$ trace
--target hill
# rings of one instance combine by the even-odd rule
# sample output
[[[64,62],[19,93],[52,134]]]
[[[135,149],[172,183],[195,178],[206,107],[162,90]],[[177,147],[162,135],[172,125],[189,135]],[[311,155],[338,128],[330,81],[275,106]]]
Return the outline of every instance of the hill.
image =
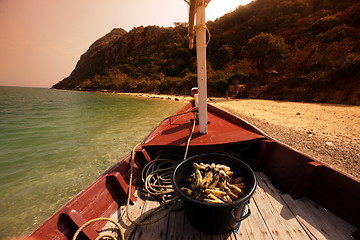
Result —
[[[296,101],[342,103],[360,105],[360,28],[360,3],[355,0],[257,0],[245,6],[240,6],[234,11],[212,22],[207,23],[211,38],[207,48],[208,62],[208,79],[209,95],[214,96],[243,98],[258,98]],[[156,26],[137,27],[128,32],[121,29],[115,29],[91,45],[87,52],[83,54],[70,76],[54,85],[54,88],[92,91],[145,92],[176,94],[189,94],[191,87],[196,86],[196,61],[195,50],[188,50],[187,23],[175,23],[174,27],[164,28]]]

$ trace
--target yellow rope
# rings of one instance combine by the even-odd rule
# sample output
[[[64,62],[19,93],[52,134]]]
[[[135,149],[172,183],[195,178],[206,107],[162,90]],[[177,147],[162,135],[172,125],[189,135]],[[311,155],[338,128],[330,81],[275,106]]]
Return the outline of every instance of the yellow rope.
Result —
[[[196,37],[196,32],[195,34],[192,32],[188,32],[189,44],[189,48],[192,49],[193,47],[193,41],[195,35]],[[206,29],[206,30],[208,34],[208,40],[206,44],[207,47],[209,43],[211,38],[211,34],[210,31],[204,23],[204,25],[198,26],[197,29],[202,29],[200,28]],[[199,5],[205,6],[206,7],[211,0],[199,0]],[[188,11],[190,14],[190,8],[189,10],[190,2],[189,0],[184,0],[188,5]],[[190,22],[189,23],[190,25]]]
[[[208,39],[206,43],[206,47],[207,47],[209,43],[211,38],[211,34],[209,29],[208,28],[206,24],[203,24],[199,26],[198,25],[197,29],[205,29],[207,31],[208,35]]]
[[[128,195],[126,207],[126,213],[128,220],[134,224],[134,227],[129,231],[129,235],[127,235],[128,240],[136,228],[140,226],[152,224],[160,220],[165,217],[173,210],[177,203],[179,199],[178,197],[173,197],[166,201],[163,197],[164,202],[156,208],[149,211],[146,215],[142,215],[140,219],[136,220],[132,219],[129,213],[130,197],[130,192],[133,174],[133,169],[135,158],[135,151],[138,145],[133,148],[131,156],[130,163],[130,175]],[[168,159],[163,159],[157,158],[146,165],[143,169],[142,174],[142,178],[145,184],[145,188],[150,194],[155,195],[160,195],[171,194],[175,191],[171,188],[171,190],[164,190],[154,189],[154,187],[148,184],[153,175],[162,171],[168,171],[163,174],[168,174],[172,173],[175,167],[174,162]],[[185,161],[188,151],[188,150],[193,133],[195,131],[196,121],[196,112],[192,111],[194,115],[193,125],[189,136],[187,142],[184,157]],[[152,220],[145,221],[158,211],[170,204],[172,204],[168,210],[164,214],[157,218]],[[174,165],[160,170],[154,170],[153,166],[157,162],[161,162],[160,165],[165,163],[167,164]],[[155,187],[161,187],[165,188],[165,186],[160,185]],[[150,174],[143,174],[145,173],[151,172]],[[185,112],[184,114],[189,112]],[[146,177],[143,175],[147,175]]]
[[[195,111],[194,113],[193,126],[187,141],[186,146],[185,152],[183,160],[185,160],[187,156],[190,143],[192,136],[195,130],[196,122],[196,115],[197,115]]]
[[[131,192],[130,192],[133,175],[133,170],[135,154],[135,151],[139,144],[134,147],[131,155],[130,164],[131,164],[130,173],[129,186],[127,202],[126,207],[126,214],[129,221],[138,226],[144,225],[148,225],[158,221],[167,215],[173,208],[176,203],[177,199],[178,198],[175,198],[169,201],[162,204],[148,213],[147,215],[142,217],[143,218],[137,221],[131,218],[130,213],[129,215],[130,196]],[[144,222],[145,218],[146,219],[154,213],[156,212],[163,207],[166,206],[174,201],[174,203],[171,207],[167,213],[155,220]]]
[[[133,178],[133,170],[135,162],[135,152],[137,148],[140,144],[138,144],[132,149],[131,157],[129,162],[130,166],[130,177],[128,187],[128,193],[126,207],[125,209],[127,218],[135,226],[129,230],[129,234],[127,235],[127,239],[130,239],[135,229],[139,226],[147,225],[152,224],[160,220],[168,215],[174,208],[178,202],[179,198],[177,197],[171,198],[170,200],[166,201],[150,211],[147,214],[143,215],[137,220],[132,219],[129,213],[130,199],[131,193],[131,189]],[[119,236],[123,240],[125,239],[123,231],[122,231],[119,223],[112,219],[108,218],[97,218],[90,220],[84,224],[78,229],[74,235],[72,240],[76,240],[81,231],[92,223],[98,221],[109,221],[113,223],[118,227],[119,231]],[[170,118],[175,116],[182,115],[188,113],[193,112],[194,116],[193,125],[189,137],[187,141],[185,150],[184,159],[185,161],[190,143],[196,124],[196,110],[192,110],[187,112],[168,117]],[[164,207],[172,204],[168,210],[164,214],[157,218],[152,220],[145,221],[153,215]],[[105,234],[104,235],[100,235],[94,240],[99,240],[105,237],[110,238],[113,240],[117,240],[113,235]],[[165,168],[166,171],[172,172],[175,166],[171,166],[173,167]],[[173,192],[173,190],[169,191],[163,191],[163,195]],[[147,167],[145,165],[144,169]],[[163,188],[166,186],[162,186]],[[154,160],[149,163],[154,161]]]
[[[129,182],[128,195],[126,207],[125,209],[127,218],[134,226],[129,230],[129,234],[127,235],[127,239],[130,239],[133,233],[138,226],[149,225],[154,223],[160,220],[165,217],[172,211],[176,204],[178,200],[178,197],[177,197],[170,201],[164,203],[155,208],[150,211],[145,215],[143,215],[137,220],[132,219],[129,213],[130,197],[131,191],[130,193],[133,174],[133,170],[135,155],[135,151],[139,144],[134,147],[131,155],[130,164],[130,177]],[[164,207],[170,204],[171,203],[173,203],[169,209],[164,214],[157,218],[152,220],[146,221],[145,221],[158,211]]]
[[[116,226],[119,230],[119,237],[121,237],[120,239],[124,240],[125,239],[124,234],[121,229],[121,227],[119,223],[112,219],[108,218],[96,218],[88,221],[79,228],[74,235],[72,239],[72,240],[76,240],[77,236],[79,235],[81,231],[92,223],[98,221],[107,221],[111,222],[116,225]],[[117,240],[113,235],[107,234],[103,234],[105,235],[100,235],[94,240],[99,240],[105,238],[103,237],[112,238],[113,240]]]

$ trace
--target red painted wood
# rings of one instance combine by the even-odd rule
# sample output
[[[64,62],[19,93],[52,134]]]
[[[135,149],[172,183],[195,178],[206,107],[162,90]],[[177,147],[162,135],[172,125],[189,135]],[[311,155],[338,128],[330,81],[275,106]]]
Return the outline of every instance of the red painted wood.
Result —
[[[290,190],[290,194],[293,199],[297,199],[306,196],[312,186],[313,183],[316,176],[321,170],[324,165],[320,163],[316,162],[308,162],[304,167],[301,172],[301,173],[296,180]]]
[[[221,146],[232,146],[236,149],[236,143],[255,141],[261,142],[256,159],[255,166],[256,170],[263,170],[273,182],[284,192],[289,192],[294,196],[301,196],[306,195],[316,202],[358,227],[360,226],[359,220],[360,182],[352,177],[320,164],[316,161],[264,135],[257,129],[244,121],[217,108],[209,105],[209,133],[205,135],[199,135],[197,126],[191,142],[191,146],[200,146],[212,149]],[[76,196],[34,231],[30,236],[40,240],[45,239],[60,240],[71,239],[76,230],[76,226],[83,221],[99,217],[110,217],[126,200],[127,185],[129,181],[130,153]],[[171,125],[169,120],[163,121],[146,139],[143,145],[136,150],[133,185],[137,186],[140,181],[140,172],[145,163],[151,160],[150,154],[142,147],[150,146],[152,151],[156,151],[165,147],[183,147],[187,140],[192,126],[191,121],[192,113],[172,118]],[[101,229],[101,223],[92,225],[93,230]],[[189,110],[192,106],[187,105],[177,113]],[[359,230],[355,233],[359,236]],[[124,194],[118,192],[123,190]]]
[[[340,172],[325,165],[319,172],[313,182],[310,191],[307,196],[330,211],[334,213],[338,216],[342,218],[355,226],[360,227],[360,181],[350,176]]]
[[[127,198],[129,185],[128,184],[124,179],[122,175],[118,172],[113,172],[106,176],[107,180],[108,181],[116,188],[117,188],[120,195],[119,197],[122,199],[126,200]],[[131,190],[130,201],[132,205],[136,200],[137,199],[135,195],[134,195],[136,188],[136,187],[132,185],[131,188]],[[126,203],[126,202],[127,201],[123,202]]]
[[[76,223],[77,228],[79,228],[88,221],[84,219],[82,215],[75,210],[66,208],[66,209],[63,210],[62,214],[66,214],[73,222],[75,225]],[[94,239],[98,237],[100,235],[91,227],[93,226],[89,226],[85,228],[81,231],[90,239]]]
[[[142,149],[142,153],[147,162],[150,162],[152,159],[151,158],[145,149]]]
[[[229,122],[221,116],[218,116],[209,111],[208,116],[209,125],[207,134],[200,134],[198,125],[196,125],[190,144],[190,146],[208,146],[230,144],[249,141],[264,138],[264,136],[256,132],[250,130],[247,130],[237,125],[233,122]],[[189,137],[193,124],[193,113],[188,113],[174,119],[165,127],[148,137],[145,142],[144,147],[151,146],[185,146]]]
[[[360,227],[360,220],[359,216],[360,212],[360,184],[359,180],[340,172],[301,153],[289,147],[274,140],[268,140],[262,142],[255,166],[265,172],[274,185],[283,193],[290,193],[295,198],[306,196],[313,200],[327,209],[355,226]]]
[[[112,213],[116,211],[119,206],[118,204],[107,188],[105,176],[101,176],[94,182],[71,200],[64,207],[60,209],[32,233],[29,236],[33,237],[40,240],[43,239],[52,239],[56,240],[71,239],[76,230],[73,225],[69,224],[69,219],[63,213],[68,209],[73,209],[80,213],[85,220],[89,220],[100,217],[110,217]],[[94,229],[100,229],[104,223],[94,223]]]
[[[285,193],[289,193],[291,189],[301,177],[304,174],[303,171],[305,167],[308,163],[313,162],[313,160],[306,156],[284,145],[274,141],[267,142],[263,152],[261,161],[263,170],[275,186],[279,188],[279,190]]]
[[[255,171],[264,171],[267,162],[271,158],[267,157],[269,151],[272,151],[270,150],[272,146],[272,145],[276,144],[274,141],[270,140],[263,140],[260,145],[259,148],[257,155],[256,155],[254,167],[253,167]]]

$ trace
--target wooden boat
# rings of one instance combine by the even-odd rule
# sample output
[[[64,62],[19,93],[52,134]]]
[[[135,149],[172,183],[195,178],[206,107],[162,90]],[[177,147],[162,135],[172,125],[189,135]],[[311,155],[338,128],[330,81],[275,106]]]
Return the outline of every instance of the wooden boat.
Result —
[[[195,126],[189,146],[189,152],[203,153],[218,152],[237,153],[255,172],[259,184],[250,203],[251,215],[242,222],[239,233],[232,232],[224,235],[211,235],[200,232],[187,221],[182,210],[173,212],[158,222],[137,228],[133,235],[135,239],[327,239],[359,239],[360,214],[360,182],[353,178],[299,152],[269,137],[252,125],[236,117],[209,104],[208,109],[208,134],[199,134],[199,125]],[[78,228],[89,220],[101,217],[111,218],[120,223],[123,232],[128,233],[132,225],[127,218],[125,212],[130,174],[130,165],[133,164],[133,179],[131,185],[130,200],[132,204],[129,208],[132,218],[137,218],[160,204],[141,193],[143,185],[140,175],[142,168],[156,157],[157,152],[167,150],[176,151],[183,155],[192,127],[193,113],[181,114],[192,110],[192,105],[187,105],[174,116],[164,121],[135,149],[132,161],[130,153],[70,201],[28,236],[34,239],[72,239]],[[84,229],[78,239],[96,239],[103,231],[115,228],[105,222],[97,222]]]
[[[195,116],[192,104],[188,104],[176,114],[162,122],[141,144],[135,147],[133,152],[126,156],[70,201],[28,236],[31,239],[61,240],[70,239],[118,239],[112,234],[129,236],[133,239],[293,239],[360,239],[360,184],[359,180],[340,172],[277,141],[250,124],[207,103],[206,86],[206,67],[205,20],[204,13],[206,5],[210,0],[190,0],[189,36],[193,35],[193,22],[196,14],[197,35],[198,79],[199,93]],[[176,155],[187,156],[220,152],[237,156],[254,170],[258,186],[249,203],[249,210],[242,218],[249,217],[242,221],[238,232],[234,229],[222,234],[210,234],[196,229],[187,219],[183,210],[171,211],[160,208],[158,213],[150,214],[160,203],[143,192],[142,170],[156,159],[163,151],[170,151]],[[197,113],[200,119],[197,125]],[[157,217],[159,213],[163,217]]]

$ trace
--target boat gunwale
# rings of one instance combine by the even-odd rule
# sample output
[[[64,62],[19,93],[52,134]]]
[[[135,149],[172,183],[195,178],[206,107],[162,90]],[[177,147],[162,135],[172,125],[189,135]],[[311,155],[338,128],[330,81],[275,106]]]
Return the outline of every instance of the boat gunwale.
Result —
[[[358,193],[353,193],[354,198],[352,202],[355,202],[360,199],[360,181],[352,176],[332,168],[332,167],[317,160],[269,136],[252,124],[232,114],[224,111],[209,104],[209,111],[220,115],[224,119],[228,117],[237,125],[245,125],[249,130],[264,136],[264,138],[259,142],[263,145],[259,147],[265,148],[271,145],[277,146],[281,149],[283,148],[290,152],[307,160],[306,167],[308,168],[304,171],[311,171],[308,173],[299,171],[297,179],[298,180],[304,175],[310,174],[307,181],[315,180],[318,174],[327,174],[336,179],[342,179],[341,181],[350,183],[357,189],[359,189]],[[58,228],[58,222],[61,214],[63,214],[65,210],[77,206],[81,199],[95,188],[106,182],[106,178],[110,173],[118,171],[122,164],[125,168],[125,162],[128,168],[129,165],[131,154],[130,152],[118,162],[106,171],[85,188],[77,194],[65,204],[61,207],[46,220],[29,234],[29,236],[35,235],[41,231],[46,232],[43,228],[52,228],[62,234]],[[136,153],[143,153],[140,162],[145,162],[149,160],[144,154],[146,154],[146,142],[155,137],[164,130],[169,123],[169,119],[161,122],[144,140],[138,147]],[[294,188],[289,192],[292,197],[298,198],[306,196],[323,206],[327,204],[327,199],[321,199],[321,196],[315,194],[314,186],[306,186],[308,189],[302,189],[302,192],[294,193]],[[268,165],[271,160],[266,160],[269,162],[254,165],[255,171],[261,171],[263,170],[270,180],[275,181],[275,185],[278,180],[274,179],[273,173],[268,169]],[[344,219],[358,228],[355,235],[359,235],[359,231],[360,223],[358,219],[354,219],[345,216],[341,209],[335,209],[335,214],[339,216]],[[191,107],[186,105],[175,113],[177,114],[183,112]],[[265,156],[257,155],[257,161],[262,161]],[[281,189],[280,185],[280,191],[284,191],[286,193],[290,189]],[[327,209],[333,212],[332,205]],[[346,193],[351,195],[351,191],[347,189]],[[53,223],[56,225],[52,227],[47,225],[52,224]],[[116,210],[116,204],[114,204],[114,210]],[[347,199],[343,195],[342,199]],[[337,204],[343,206],[345,204]]]

